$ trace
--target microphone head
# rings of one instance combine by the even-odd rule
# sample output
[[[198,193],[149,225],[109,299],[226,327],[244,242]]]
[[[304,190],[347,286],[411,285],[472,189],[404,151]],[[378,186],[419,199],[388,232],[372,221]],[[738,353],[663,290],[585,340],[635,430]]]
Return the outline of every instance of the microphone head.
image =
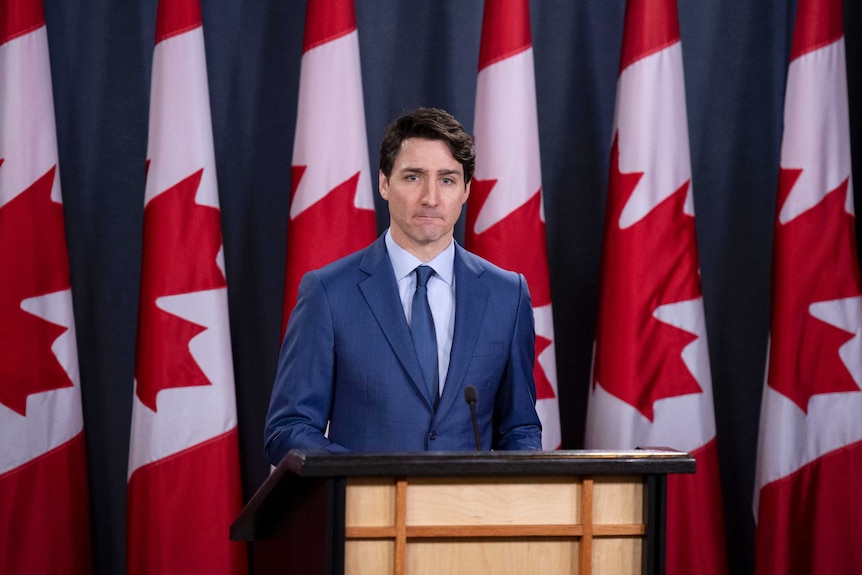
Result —
[[[469,384],[464,390],[464,397],[465,401],[469,404],[475,404],[478,399],[478,393],[475,387]]]

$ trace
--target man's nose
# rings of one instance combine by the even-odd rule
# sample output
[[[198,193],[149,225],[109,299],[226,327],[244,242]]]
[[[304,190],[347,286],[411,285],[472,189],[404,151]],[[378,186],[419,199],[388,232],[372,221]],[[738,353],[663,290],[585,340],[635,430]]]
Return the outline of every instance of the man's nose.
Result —
[[[436,206],[439,200],[439,193],[440,195],[438,184],[435,182],[430,182],[425,185],[423,189],[422,200],[422,205]]]

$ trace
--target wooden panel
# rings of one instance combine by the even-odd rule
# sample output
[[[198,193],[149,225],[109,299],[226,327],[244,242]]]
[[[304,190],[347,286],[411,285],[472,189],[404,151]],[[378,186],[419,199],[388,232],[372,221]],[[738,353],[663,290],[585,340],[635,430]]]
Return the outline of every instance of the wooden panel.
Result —
[[[634,537],[623,537],[619,538],[593,538],[592,573],[597,574],[632,575],[641,575],[642,569],[641,555],[642,551],[642,539]]]
[[[616,476],[618,477],[594,477],[593,506],[593,520],[595,524],[635,524],[643,522],[643,502],[644,492],[642,479],[638,477]]]
[[[464,484],[442,479],[414,479],[409,482],[407,496],[407,526],[432,525],[507,525],[530,524],[577,524],[580,486],[571,479],[547,478],[514,479],[506,478],[478,478]]]
[[[394,542],[390,540],[374,540],[352,541],[348,540],[345,545],[345,575],[388,574],[393,573]]]
[[[583,529],[581,525],[564,525],[554,524],[532,525],[458,525],[436,526],[411,526],[407,528],[407,538],[436,538],[447,537],[451,538],[488,537],[579,537],[583,535]]]
[[[406,520],[407,486],[406,480],[400,479],[396,481],[395,496],[395,528],[396,532],[394,562],[394,575],[405,575],[406,567],[406,550],[407,542],[406,529],[407,531]]]
[[[521,540],[500,539],[479,541],[463,540],[452,541],[442,540],[410,542],[407,547],[407,574],[412,575],[468,575],[483,574],[506,575],[577,575],[576,561],[578,542],[571,540],[560,539],[544,540],[539,539]]]
[[[520,575],[561,573],[640,575],[642,570],[644,486],[640,477],[615,476],[608,477],[566,478],[473,478],[465,483],[463,479],[421,478],[394,482],[390,479],[351,479],[347,490],[345,572],[401,575],[494,573]]]
[[[394,526],[395,500],[395,487],[391,479],[385,478],[365,478],[363,479],[350,479],[348,482],[345,513],[345,527],[371,527]]]
[[[638,536],[643,536],[646,532],[646,526],[643,524],[637,523],[639,524],[610,524],[594,525],[592,532],[595,537],[612,536],[627,536],[631,535]]]
[[[593,511],[594,480],[590,477],[585,477],[582,483],[580,504],[581,502],[581,520],[583,528],[583,535],[580,540],[579,545],[578,568],[579,572],[588,575],[592,575]]]

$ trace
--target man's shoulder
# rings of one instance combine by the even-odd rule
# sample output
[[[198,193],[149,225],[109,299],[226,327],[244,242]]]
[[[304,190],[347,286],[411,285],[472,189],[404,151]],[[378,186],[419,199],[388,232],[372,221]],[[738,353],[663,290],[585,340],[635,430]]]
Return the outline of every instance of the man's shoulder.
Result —
[[[512,284],[516,285],[520,283],[519,273],[515,271],[505,269],[482,257],[470,251],[457,244],[456,253],[467,270],[474,273],[484,281],[498,281],[507,284]]]

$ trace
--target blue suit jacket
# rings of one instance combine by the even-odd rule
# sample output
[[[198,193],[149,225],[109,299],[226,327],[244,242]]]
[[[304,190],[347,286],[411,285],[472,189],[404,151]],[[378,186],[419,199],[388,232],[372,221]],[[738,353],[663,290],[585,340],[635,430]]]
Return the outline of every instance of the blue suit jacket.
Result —
[[[448,376],[436,411],[425,387],[383,236],[368,247],[303,277],[282,347],[265,428],[265,450],[274,465],[292,448],[371,452],[436,451],[469,451],[476,450],[470,411],[462,396],[465,387],[472,384],[478,390],[477,412],[482,449],[541,450],[541,425],[535,410],[534,357],[534,328],[530,297],[524,276],[501,269],[456,245],[454,264],[456,302],[454,334]],[[329,423],[328,438],[323,434]]]

